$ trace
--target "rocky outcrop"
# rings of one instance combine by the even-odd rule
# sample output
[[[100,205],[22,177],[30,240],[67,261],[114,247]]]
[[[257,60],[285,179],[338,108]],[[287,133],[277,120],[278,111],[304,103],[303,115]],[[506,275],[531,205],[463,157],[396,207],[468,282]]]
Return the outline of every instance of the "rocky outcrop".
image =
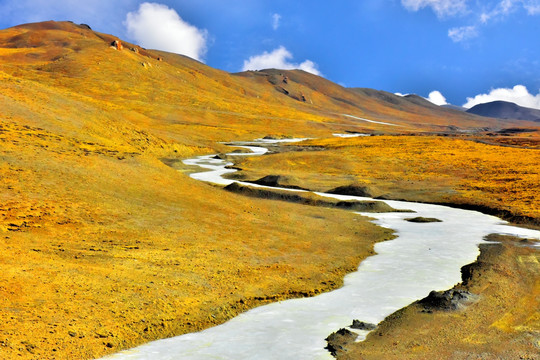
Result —
[[[327,345],[325,348],[330,352],[332,356],[336,357],[340,352],[346,352],[347,345],[354,343],[354,342],[359,335],[347,329],[343,328],[329,335],[325,340],[327,341]]]
[[[406,221],[416,223],[429,223],[438,222],[442,222],[442,220],[435,218],[417,217],[413,217],[415,218],[409,218],[405,219]]]
[[[123,50],[123,46],[121,42],[122,41],[116,40],[115,40],[111,42],[111,47],[115,48],[115,49],[120,51]]]
[[[456,289],[452,289],[445,291],[431,291],[429,295],[425,298],[418,301],[418,304],[423,306],[425,310],[429,312],[434,310],[445,311],[453,311],[461,308],[468,303],[474,300],[476,296],[468,291]]]
[[[350,327],[350,328],[354,329],[370,331],[375,329],[377,327],[375,324],[363,322],[364,321],[357,320],[355,319]]]

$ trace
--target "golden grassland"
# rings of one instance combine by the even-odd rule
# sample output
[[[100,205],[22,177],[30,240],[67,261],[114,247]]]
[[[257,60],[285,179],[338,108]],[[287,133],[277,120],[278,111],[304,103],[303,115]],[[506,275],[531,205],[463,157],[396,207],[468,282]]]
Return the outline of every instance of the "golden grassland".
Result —
[[[293,151],[256,158],[244,159],[239,166],[245,170],[245,177],[256,178],[269,174],[287,175],[299,179],[300,185],[308,188],[325,191],[340,185],[361,184],[371,189],[374,196],[384,195],[389,198],[428,202],[455,204],[463,206],[472,205],[491,209],[511,220],[533,223],[538,225],[540,218],[540,154],[538,150],[490,145],[458,138],[423,136],[374,136],[346,139],[311,140],[295,146],[306,151]]]
[[[12,28],[0,31],[0,71],[3,99],[7,115],[25,117],[41,117],[40,126],[62,131],[73,123],[92,129],[105,140],[110,138],[109,130],[117,126],[119,131],[134,127],[166,140],[184,144],[210,145],[217,141],[227,141],[267,135],[281,135],[323,137],[334,131],[354,130],[391,131],[445,130],[448,126],[471,127],[505,127],[503,121],[475,116],[430,105],[419,105],[396,97],[390,102],[377,93],[368,93],[346,89],[327,80],[304,72],[272,70],[261,72],[250,72],[234,75],[215,69],[183,56],[144,49],[124,42],[124,50],[119,51],[109,46],[114,36],[97,33],[67,22],[46,22]],[[345,113],[376,120],[389,121],[401,126],[394,127],[360,121],[341,115]],[[277,88],[286,90],[289,95],[280,92]],[[534,123],[520,122],[533,127]],[[103,129],[105,119],[108,125]]]
[[[196,181],[168,167],[151,155],[123,151],[119,148],[81,142],[76,139],[55,135],[41,129],[2,122],[0,130],[2,191],[0,204],[1,300],[0,358],[53,359],[82,359],[93,358],[151,340],[198,330],[224,321],[246,309],[270,301],[286,298],[308,296],[340,286],[343,276],[356,268],[361,259],[371,254],[373,242],[390,238],[391,232],[377,227],[347,212],[245,198]]]
[[[472,277],[464,284],[457,286],[480,296],[480,300],[460,310],[425,312],[420,304],[413,304],[391,315],[381,323],[377,329],[368,335],[364,342],[351,345],[346,351],[341,352],[337,358],[341,360],[400,359],[484,359],[488,360],[509,359],[538,359],[540,343],[540,270],[538,251],[526,246],[518,239],[499,237],[493,240],[502,241],[502,244],[483,245],[482,252],[478,260],[472,267]]]

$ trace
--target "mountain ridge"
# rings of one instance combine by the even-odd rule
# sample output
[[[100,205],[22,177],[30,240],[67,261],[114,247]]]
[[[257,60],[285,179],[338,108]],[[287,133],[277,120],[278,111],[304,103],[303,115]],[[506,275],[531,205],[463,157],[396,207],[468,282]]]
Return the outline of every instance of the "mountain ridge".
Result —
[[[524,107],[512,102],[499,100],[476,105],[465,111],[471,114],[495,118],[514,120],[522,120],[540,122],[540,110],[532,108]]]
[[[383,122],[395,122],[404,126],[403,131],[441,131],[449,127],[476,128],[490,126],[504,128],[504,123],[470,115],[450,111],[417,101],[389,103],[373,92],[345,88],[326,79],[298,70],[280,70],[272,69],[231,74],[211,67],[184,56],[142,48],[111,35],[97,33],[84,26],[70,22],[50,22],[22,25],[0,31],[0,70],[12,77],[35,81],[41,87],[51,85],[49,90],[57,92],[61,89],[81,97],[94,104],[105,102],[131,114],[127,118],[147,118],[144,123],[153,122],[162,134],[170,132],[171,118],[177,118],[176,122],[205,127],[219,125],[219,119],[227,118],[229,126],[233,127],[229,136],[220,136],[219,141],[233,140],[236,132],[253,131],[261,136],[268,118],[275,122],[274,131],[287,135],[294,127],[300,135],[315,135],[324,132],[366,129],[389,131],[382,125],[370,124],[341,116],[346,114]],[[113,41],[124,43],[124,49],[119,51],[110,46]],[[106,85],[106,91],[96,83]]]

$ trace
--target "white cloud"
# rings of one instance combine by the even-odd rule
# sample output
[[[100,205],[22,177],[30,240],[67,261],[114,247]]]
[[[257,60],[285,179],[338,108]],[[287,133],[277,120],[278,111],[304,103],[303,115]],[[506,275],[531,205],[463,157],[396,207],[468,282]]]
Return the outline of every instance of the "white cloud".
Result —
[[[478,32],[476,26],[464,26],[462,27],[452,28],[448,30],[448,35],[452,40],[454,42],[461,42],[474,38],[478,36]]]
[[[461,0],[401,0],[401,4],[407,9],[411,11],[418,11],[424,8],[431,8],[436,15],[441,18],[458,15],[474,17],[469,26],[462,26],[454,27],[448,30],[448,35],[453,42],[464,42],[478,36],[481,26],[493,21],[503,21],[510,15],[524,9],[529,16],[540,15],[540,0],[493,0],[482,2],[483,1]]]
[[[467,12],[467,0],[401,0],[402,5],[409,10],[413,11],[417,11],[421,9],[426,7],[430,7],[439,17],[451,16]]]
[[[436,105],[444,105],[448,104],[445,97],[438,91],[432,91],[428,96],[427,100]]]
[[[483,25],[494,19],[498,19],[507,15],[516,9],[515,5],[522,2],[521,0],[501,0],[494,8],[489,11],[483,12],[480,16],[480,20]]]
[[[272,15],[272,26],[273,30],[277,30],[279,28],[281,19],[281,15],[276,13]]]
[[[145,2],[140,5],[138,11],[134,12],[129,12],[124,23],[127,29],[127,34],[142,46],[150,48],[182,54],[193,58],[199,60],[203,58],[206,52],[207,31],[199,29],[183,20],[174,9],[169,8],[165,5]]]
[[[527,11],[529,15],[540,15],[540,0],[532,0],[530,1],[525,1],[523,6]]]
[[[527,14],[532,16],[540,14],[540,0],[500,0],[495,7],[488,11],[483,12],[480,16],[481,23],[485,24],[492,20],[496,20],[501,19],[522,7],[526,10]]]
[[[493,89],[487,94],[480,94],[473,97],[468,97],[466,102],[462,107],[470,108],[476,105],[494,101],[506,101],[515,103],[521,106],[538,109],[540,109],[540,92],[536,95],[532,95],[524,85],[517,85],[512,88],[501,88]]]
[[[310,60],[306,60],[301,63],[293,63],[289,61],[294,57],[285,47],[281,46],[271,52],[263,52],[262,54],[253,56],[244,61],[242,71],[253,70],[258,70],[271,68],[280,69],[300,69],[316,75],[321,75],[320,71],[317,68],[317,64]]]

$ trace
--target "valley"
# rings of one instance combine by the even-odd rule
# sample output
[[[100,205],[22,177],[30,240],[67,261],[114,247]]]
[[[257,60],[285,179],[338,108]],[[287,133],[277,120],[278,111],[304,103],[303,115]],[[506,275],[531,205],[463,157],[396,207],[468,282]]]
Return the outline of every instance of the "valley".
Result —
[[[444,204],[478,209],[530,228],[539,228],[539,158],[540,127],[537,122],[486,118],[436,106],[417,96],[403,97],[372,89],[346,88],[300,70],[264,70],[230,74],[183,56],[145,49],[75,23],[49,21],[0,30],[0,249],[0,313],[4,323],[0,330],[0,358],[41,359],[94,359],[155,340],[195,332],[215,326],[260,305],[292,298],[310,297],[342,287],[344,277],[375,251],[373,245],[395,237],[395,233],[345,210],[243,196],[190,178],[195,169],[181,162],[196,156],[229,152],[225,142],[263,138],[312,138],[306,142],[284,145],[265,156],[235,159],[235,179],[257,180],[269,175],[279,175],[287,185],[323,191],[350,184],[366,187],[373,197]],[[538,331],[538,310],[513,321],[513,328],[526,327],[535,337]],[[519,249],[500,253],[504,263],[522,255]],[[523,292],[507,291],[517,301],[532,302]],[[533,261],[527,263],[526,277],[536,276]],[[371,134],[365,137],[337,138],[333,134]],[[430,347],[413,347],[418,355]],[[120,40],[122,49],[110,45]],[[523,131],[504,131],[509,128],[527,129]]]

